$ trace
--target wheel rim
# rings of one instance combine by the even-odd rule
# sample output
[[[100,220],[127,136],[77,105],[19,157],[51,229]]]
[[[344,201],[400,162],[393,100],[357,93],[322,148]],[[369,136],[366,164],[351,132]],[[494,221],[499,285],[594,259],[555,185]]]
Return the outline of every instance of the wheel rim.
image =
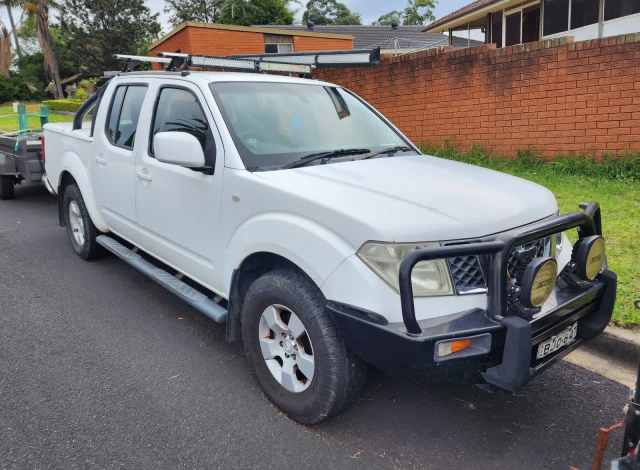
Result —
[[[261,315],[259,325],[259,341],[262,355],[269,370],[276,381],[288,391],[294,393],[300,393],[306,390],[311,384],[315,370],[315,359],[311,342],[308,332],[299,317],[290,309],[284,306],[274,304],[266,308]]]
[[[74,200],[69,203],[68,212],[69,210],[69,224],[72,232],[73,238],[77,245],[81,247],[85,244],[85,233],[84,220],[81,213],[80,208],[76,200]]]

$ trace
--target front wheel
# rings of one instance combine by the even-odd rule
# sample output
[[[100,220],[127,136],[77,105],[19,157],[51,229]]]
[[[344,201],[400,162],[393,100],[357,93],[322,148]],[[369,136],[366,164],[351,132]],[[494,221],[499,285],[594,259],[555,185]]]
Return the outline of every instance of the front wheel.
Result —
[[[91,220],[79,189],[76,185],[70,185],[66,187],[63,196],[63,213],[68,236],[74,251],[77,255],[86,260],[90,260],[99,257],[102,252],[101,247],[97,244],[96,239],[98,233],[96,228]]]
[[[330,316],[326,311],[324,298],[312,281],[302,274],[292,269],[282,269],[265,274],[256,280],[250,287],[245,298],[241,316],[243,343],[248,360],[262,389],[268,398],[294,420],[303,424],[315,424],[339,413],[357,397],[366,379],[366,366],[347,349]]]
[[[14,199],[15,195],[15,190],[14,192],[15,184],[15,177],[11,176],[3,175],[0,178],[0,199],[5,200]]]

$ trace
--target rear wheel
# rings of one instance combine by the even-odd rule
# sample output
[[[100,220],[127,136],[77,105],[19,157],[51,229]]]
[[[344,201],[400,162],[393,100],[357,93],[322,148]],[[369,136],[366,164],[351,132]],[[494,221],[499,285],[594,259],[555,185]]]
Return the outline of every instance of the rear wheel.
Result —
[[[0,176],[0,199],[5,200],[14,199],[15,195],[14,189],[15,185],[15,177],[3,175],[4,176]]]
[[[245,298],[241,315],[243,343],[248,360],[262,389],[268,398],[291,418],[303,424],[315,424],[339,413],[357,397],[366,379],[366,366],[347,349],[330,316],[326,311],[324,298],[317,287],[306,276],[292,269],[283,269],[267,273],[256,280],[249,289]]]
[[[70,185],[65,188],[63,199],[63,211],[67,233],[74,251],[77,255],[86,260],[94,259],[98,257],[102,254],[102,248],[96,243],[96,238],[98,234],[97,230],[91,220],[79,189],[76,185]]]

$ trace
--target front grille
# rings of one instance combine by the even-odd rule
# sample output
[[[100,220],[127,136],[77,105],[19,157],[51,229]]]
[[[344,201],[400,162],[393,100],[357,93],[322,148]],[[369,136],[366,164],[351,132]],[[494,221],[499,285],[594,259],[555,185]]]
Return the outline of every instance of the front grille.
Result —
[[[454,285],[458,294],[462,294],[475,292],[479,289],[486,289],[487,285],[480,261],[477,256],[461,256],[448,259],[450,271]],[[525,270],[528,265],[534,258],[549,255],[550,240],[548,237],[515,247],[508,257],[507,270],[509,278],[515,280],[518,284]]]
[[[479,289],[486,289],[486,284],[485,279],[478,256],[460,256],[448,259],[450,271],[456,290],[459,294],[467,293]]]

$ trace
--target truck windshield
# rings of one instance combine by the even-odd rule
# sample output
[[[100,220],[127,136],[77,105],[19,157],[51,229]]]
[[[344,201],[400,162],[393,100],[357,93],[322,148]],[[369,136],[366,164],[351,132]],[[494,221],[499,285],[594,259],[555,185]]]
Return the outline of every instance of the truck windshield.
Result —
[[[309,84],[250,82],[217,82],[211,84],[211,88],[246,167],[251,171],[272,170],[286,167],[308,155],[354,149],[365,149],[371,152],[378,152],[387,148],[404,146],[408,144],[399,134],[359,99],[343,89]],[[318,163],[336,162],[343,159],[318,159]],[[344,158],[361,158],[357,155]]]

